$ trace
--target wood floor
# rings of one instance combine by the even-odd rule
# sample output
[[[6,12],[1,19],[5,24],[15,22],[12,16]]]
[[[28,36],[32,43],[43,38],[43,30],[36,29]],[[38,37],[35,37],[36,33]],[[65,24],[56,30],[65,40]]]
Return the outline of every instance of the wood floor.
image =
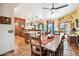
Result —
[[[25,43],[25,38],[24,37],[16,36],[15,37],[15,50],[10,52],[8,52],[2,55],[5,56],[30,56],[31,54],[30,45]]]
[[[79,48],[74,45],[76,44],[73,44],[70,46],[66,38],[64,41],[64,56],[79,56]]]
[[[3,55],[8,56],[30,56],[31,54],[30,45],[26,43],[25,42],[25,38],[18,36],[16,36],[15,39],[15,48],[14,52],[10,52]],[[63,51],[64,55],[62,56],[79,56],[79,48],[75,47],[75,45],[73,43],[70,47],[66,39],[64,41],[64,53]]]
[[[24,37],[16,36],[15,39],[15,46],[16,46],[15,50],[14,55],[19,55],[26,56],[30,56],[31,54],[30,45],[26,43],[25,42],[25,38]]]

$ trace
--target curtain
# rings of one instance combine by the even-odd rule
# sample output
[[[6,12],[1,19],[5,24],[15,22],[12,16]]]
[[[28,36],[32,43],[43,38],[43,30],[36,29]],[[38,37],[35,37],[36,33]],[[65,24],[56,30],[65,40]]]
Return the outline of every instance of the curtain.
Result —
[[[40,30],[40,24],[38,24],[38,30]]]
[[[44,24],[42,24],[42,30],[44,33]]]
[[[54,24],[52,24],[52,33],[54,33]]]

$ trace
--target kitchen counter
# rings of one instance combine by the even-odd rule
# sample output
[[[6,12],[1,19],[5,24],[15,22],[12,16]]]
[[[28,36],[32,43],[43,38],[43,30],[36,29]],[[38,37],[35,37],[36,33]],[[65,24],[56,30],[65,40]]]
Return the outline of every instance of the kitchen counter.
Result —
[[[74,32],[78,35],[79,35],[79,32]]]

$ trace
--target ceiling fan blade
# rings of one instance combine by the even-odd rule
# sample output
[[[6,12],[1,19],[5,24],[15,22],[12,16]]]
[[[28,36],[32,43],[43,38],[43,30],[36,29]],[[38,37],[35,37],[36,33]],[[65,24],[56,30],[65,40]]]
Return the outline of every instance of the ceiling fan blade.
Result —
[[[50,10],[50,8],[43,8],[41,9],[46,9]]]
[[[51,12],[52,15],[54,12]]]
[[[53,9],[58,9],[63,8],[69,5],[67,4],[65,5],[64,5]]]
[[[52,8],[49,10],[53,10],[54,8],[54,3],[52,3]]]

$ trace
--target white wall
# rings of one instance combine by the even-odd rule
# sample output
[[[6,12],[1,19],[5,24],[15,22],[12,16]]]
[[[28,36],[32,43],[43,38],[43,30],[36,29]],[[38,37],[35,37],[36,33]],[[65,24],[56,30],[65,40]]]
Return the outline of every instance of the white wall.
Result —
[[[4,24],[0,24],[0,54],[1,54],[5,53],[14,49],[14,32],[12,33],[8,33],[8,30],[14,30],[14,24],[12,23],[11,25]],[[4,16],[13,18],[14,15],[14,10],[12,6],[7,4],[0,4],[0,16]],[[13,19],[12,20],[13,23]]]

